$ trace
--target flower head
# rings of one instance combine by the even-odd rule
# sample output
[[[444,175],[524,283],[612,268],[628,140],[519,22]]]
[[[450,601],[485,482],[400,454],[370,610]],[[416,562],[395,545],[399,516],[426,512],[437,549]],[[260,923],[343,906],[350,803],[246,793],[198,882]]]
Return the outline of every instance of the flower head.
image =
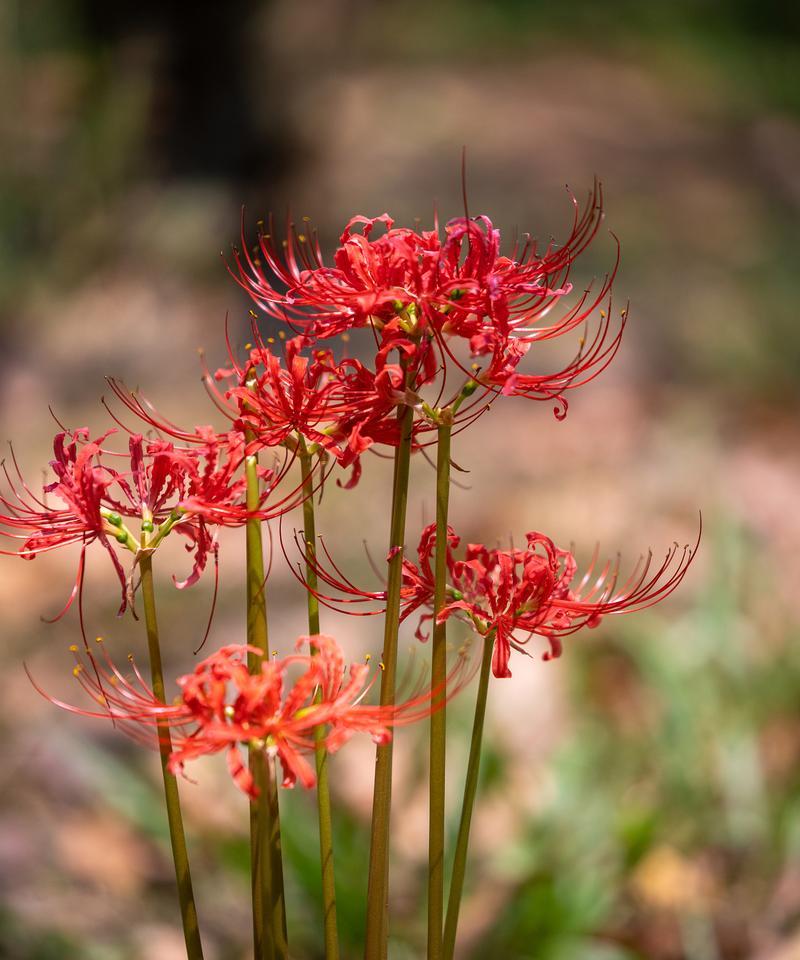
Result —
[[[76,582],[64,613],[78,593],[84,568],[83,551],[95,540],[105,548],[120,582],[122,593],[120,613],[127,607],[129,582],[118,551],[132,553],[137,560],[142,550],[154,551],[173,530],[185,538],[194,562],[189,577],[175,583],[181,588],[196,582],[205,567],[210,554],[216,554],[216,526],[241,526],[249,515],[245,503],[245,484],[240,472],[245,454],[244,439],[235,433],[217,435],[209,428],[198,428],[193,447],[178,447],[166,440],[145,440],[139,433],[130,435],[127,454],[115,452],[105,445],[113,430],[93,440],[85,427],[72,432],[62,431],[54,438],[53,481],[44,485],[42,497],[34,494],[14,464],[15,474],[5,467],[8,491],[0,495],[0,535],[22,542],[14,553],[25,559],[73,543],[83,547]],[[262,468],[261,475],[266,484],[263,499],[268,495],[271,474]],[[131,521],[139,526],[131,530]]]
[[[537,532],[526,533],[526,548],[493,549],[480,544],[468,544],[461,559],[456,554],[461,539],[448,527],[447,581],[446,602],[438,617],[438,623],[456,617],[467,622],[480,635],[494,643],[493,670],[496,677],[510,677],[509,661],[512,648],[523,653],[532,636],[544,637],[550,646],[543,656],[546,661],[560,656],[563,638],[585,626],[595,627],[605,615],[632,612],[650,607],[670,594],[681,583],[695,554],[699,540],[694,547],[673,545],[659,565],[654,562],[652,553],[640,559],[627,577],[621,576],[619,558],[600,564],[597,552],[582,576],[571,551],[558,548],[548,536]],[[402,619],[407,619],[421,611],[433,610],[435,580],[431,561],[435,547],[435,523],[425,528],[419,542],[416,562],[406,557],[403,561],[401,600]],[[348,605],[384,601],[386,592],[363,590],[348,580],[323,549],[324,563],[311,557],[318,580],[337,594],[317,593],[321,601],[349,612]],[[423,612],[416,631],[417,638],[425,640],[425,625],[434,614]]]
[[[243,239],[242,249],[234,251],[235,268],[231,274],[264,311],[315,341],[336,336],[355,328],[372,327],[381,348],[402,342],[412,374],[425,370],[424,383],[441,367],[449,366],[480,382],[489,392],[558,399],[560,415],[565,408],[563,392],[592,378],[608,364],[616,351],[622,330],[612,336],[608,312],[603,317],[595,335],[583,341],[575,358],[563,369],[547,376],[518,373],[519,363],[534,343],[560,336],[585,324],[595,310],[609,296],[617,264],[596,291],[587,290],[555,320],[549,316],[559,302],[574,291],[569,278],[573,263],[595,237],[602,218],[602,188],[596,183],[582,212],[574,199],[575,215],[570,235],[561,246],[551,242],[543,248],[527,234],[505,256],[501,251],[501,235],[487,216],[450,219],[441,233],[437,221],[432,231],[397,227],[387,213],[375,218],[356,216],[346,225],[330,265],[325,263],[315,232],[301,233],[290,223],[283,245],[276,245],[274,225],[259,234],[256,251],[251,253]],[[469,369],[460,358],[459,340],[478,363]]]
[[[301,636],[296,643],[297,653],[283,658],[264,659],[255,674],[248,671],[248,654],[261,654],[257,648],[240,645],[225,646],[198,664],[194,671],[177,679],[180,696],[171,706],[159,700],[133,664],[134,678],[125,678],[103,649],[100,661],[88,650],[72,647],[77,663],[73,673],[99,709],[88,710],[48,697],[56,705],[82,715],[113,720],[120,729],[136,739],[151,742],[169,731],[172,748],[169,764],[173,773],[182,773],[186,763],[200,756],[225,752],[230,772],[237,786],[252,797],[259,791],[241,758],[240,747],[249,746],[279,759],[283,772],[283,785],[313,787],[317,779],[307,756],[315,750],[315,730],[325,728],[325,749],[334,753],[356,733],[367,733],[377,744],[389,741],[393,727],[410,724],[427,716],[442,705],[441,690],[417,690],[401,702],[383,706],[364,703],[376,676],[367,662],[352,664],[346,669],[342,651],[332,636]],[[453,696],[469,676],[466,660],[461,654],[448,679],[447,697]]]

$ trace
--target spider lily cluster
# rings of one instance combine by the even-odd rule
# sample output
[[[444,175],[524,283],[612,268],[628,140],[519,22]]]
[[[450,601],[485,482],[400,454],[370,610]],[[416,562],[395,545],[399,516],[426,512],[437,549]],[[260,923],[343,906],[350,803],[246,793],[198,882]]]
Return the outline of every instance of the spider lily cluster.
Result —
[[[377,749],[366,914],[365,958],[379,960],[386,955],[393,729],[430,718],[430,806],[427,957],[437,960],[453,956],[490,676],[509,683],[511,662],[540,646],[544,661],[560,656],[564,638],[611,615],[643,609],[671,594],[684,577],[696,548],[673,546],[659,563],[650,555],[628,570],[596,555],[582,573],[573,555],[542,533],[520,531],[522,547],[462,546],[449,518],[451,441],[495,403],[511,396],[550,401],[559,420],[568,413],[567,393],[595,378],[614,358],[628,317],[625,309],[614,322],[610,293],[620,251],[604,280],[576,293],[570,278],[574,263],[597,234],[602,218],[602,190],[596,182],[563,243],[542,246],[526,235],[503,254],[500,233],[487,217],[462,216],[428,230],[397,227],[389,216],[355,217],[346,225],[329,265],[311,224],[289,224],[283,239],[263,223],[252,246],[244,236],[227,269],[279,331],[277,339],[262,332],[257,312],[251,311],[252,340],[242,356],[228,341],[229,363],[204,378],[222,426],[183,427],[165,418],[145,397],[110,379],[115,405],[105,404],[114,425],[93,440],[89,429],[60,429],[54,440],[53,477],[38,494],[25,481],[12,454],[0,498],[0,530],[10,553],[27,560],[60,547],[79,547],[76,578],[60,617],[82,601],[87,550],[98,544],[121,583],[120,615],[143,605],[151,678],[148,682],[133,660],[122,670],[104,645],[74,644],[75,675],[91,705],[52,701],[67,710],[110,721],[122,732],[159,750],[188,957],[203,956],[176,779],[197,756],[224,753],[233,783],[250,798],[254,951],[258,960],[289,957],[280,844],[278,784],[317,789],[326,959],[339,958],[327,758],[360,732],[372,738]],[[220,527],[244,528],[247,559],[247,629],[177,680],[178,698],[168,699],[161,661],[153,567],[159,546],[172,534],[182,539],[192,560],[188,574],[171,577],[178,590],[193,586],[210,565],[218,570]],[[384,450],[395,460],[385,561],[376,589],[357,584],[317,534],[315,495],[330,478],[349,489],[361,480],[365,454]],[[303,525],[295,555],[283,552],[306,592],[308,625],[287,656],[270,656],[262,526],[302,507]],[[474,727],[446,915],[444,904],[444,708],[479,671]],[[338,642],[320,630],[320,607],[383,617],[382,645],[374,669],[368,661],[350,663]],[[422,531],[415,558],[405,552],[410,459],[428,446],[436,451],[436,521]],[[431,677],[398,688],[399,624],[415,620],[417,641],[430,640]],[[551,373],[528,372],[525,361],[541,342],[574,335],[573,358]],[[464,623],[474,640],[451,650],[446,631],[451,620]],[[355,357],[341,350],[359,330],[363,341]]]

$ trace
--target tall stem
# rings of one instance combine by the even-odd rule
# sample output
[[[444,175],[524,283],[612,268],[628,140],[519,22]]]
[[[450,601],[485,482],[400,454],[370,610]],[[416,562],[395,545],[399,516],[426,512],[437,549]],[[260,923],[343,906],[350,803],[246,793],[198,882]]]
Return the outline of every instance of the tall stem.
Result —
[[[413,409],[405,405],[400,414],[401,437],[395,452],[390,532],[390,558],[388,566],[388,575],[380,699],[381,705],[394,704],[395,693],[403,551],[412,441]],[[388,917],[389,830],[390,824],[393,742],[377,746],[371,829],[367,906],[365,956],[366,960],[384,960],[388,947]]]
[[[315,751],[317,778],[317,798],[324,918],[325,960],[338,960],[339,956],[331,806],[328,771],[328,752],[325,746],[325,725],[315,727]],[[311,461],[304,439],[300,436],[299,451],[304,498],[303,507],[305,549],[308,559],[306,565],[308,624],[310,636],[318,635],[320,631],[319,601],[316,595],[317,579],[315,563],[316,547],[316,534],[313,481]],[[319,702],[322,694],[319,690],[315,699]],[[316,649],[312,647],[312,653],[316,653]]]
[[[452,873],[443,941],[443,960],[453,960],[457,926],[463,888],[472,815],[478,783],[485,714],[494,642],[494,636],[491,632],[484,640],[484,647],[481,665],[462,808]]]
[[[263,748],[251,746],[248,751],[250,768],[260,795],[250,805],[251,869],[255,960],[284,960],[288,955],[277,785],[273,764],[265,755]],[[261,520],[251,517],[246,524],[247,582],[247,642],[260,652],[248,654],[248,669],[251,674],[259,673],[264,656],[268,654],[268,634]],[[258,511],[260,498],[257,457],[249,454],[245,461],[247,511]]]
[[[432,638],[431,689],[438,691],[430,724],[429,807],[428,921],[427,960],[441,960],[444,911],[445,776],[446,746],[446,715],[444,703],[446,699],[446,622],[437,623],[436,618],[445,603],[447,572],[448,520],[450,481],[450,455],[452,424],[452,414],[449,409],[442,412],[443,421],[438,428],[436,488],[436,534],[435,557],[434,622]]]
[[[189,864],[177,782],[175,777],[168,769],[168,763],[172,748],[168,724],[158,723],[157,728],[166,807],[187,956],[191,960],[202,960],[203,955]],[[165,690],[157,621],[151,555],[144,552],[140,557],[141,582],[153,691],[158,700],[165,702]]]

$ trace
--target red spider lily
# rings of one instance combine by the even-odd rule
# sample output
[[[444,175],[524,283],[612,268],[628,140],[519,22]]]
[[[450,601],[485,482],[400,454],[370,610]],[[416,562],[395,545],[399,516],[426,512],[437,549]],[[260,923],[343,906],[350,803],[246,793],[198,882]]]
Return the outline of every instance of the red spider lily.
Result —
[[[110,537],[130,546],[117,525],[116,502],[108,491],[121,478],[118,472],[98,462],[103,443],[113,430],[94,440],[89,440],[89,429],[83,428],[70,433],[61,432],[54,438],[54,458],[50,464],[56,479],[44,486],[42,498],[38,497],[25,482],[14,459],[15,476],[3,465],[9,492],[0,495],[0,534],[9,538],[22,541],[20,548],[12,552],[24,559],[34,559],[38,554],[71,544],[80,543],[83,547],[78,570],[78,579],[64,611],[69,607],[77,593],[83,570],[86,545],[96,540],[106,549],[123,587],[121,613],[126,607],[125,573]],[[55,497],[61,504],[55,507],[47,502],[48,495]]]
[[[360,479],[360,456],[374,444],[397,445],[400,435],[397,409],[406,404],[422,407],[423,401],[417,392],[431,372],[419,371],[409,374],[401,362],[392,362],[389,357],[396,352],[402,357],[413,355],[416,348],[409,341],[395,340],[377,351],[374,372],[354,357],[335,361],[332,351],[314,348],[303,356],[302,349],[311,345],[307,337],[299,336],[284,343],[282,359],[262,339],[254,323],[253,334],[257,346],[250,349],[246,364],[239,364],[229,344],[230,366],[216,371],[215,381],[230,379],[234,383],[223,395],[209,384],[218,406],[232,419],[236,428],[247,431],[251,439],[248,449],[282,446],[294,450],[301,436],[315,452],[320,451],[333,457],[340,466],[352,468],[351,479],[344,485],[351,488]],[[415,436],[432,425],[417,420],[413,428]]]
[[[558,398],[563,417],[563,390],[586,382],[607,366],[618,347],[622,330],[609,339],[610,327],[606,314],[590,344],[563,370],[548,376],[519,375],[515,369],[533,342],[555,338],[582,325],[609,294],[619,261],[597,291],[588,290],[558,320],[545,321],[557,302],[573,290],[568,278],[573,262],[593,240],[602,218],[602,190],[597,182],[582,213],[575,202],[575,216],[570,236],[561,247],[551,243],[543,250],[528,236],[515,243],[508,257],[500,254],[500,234],[487,217],[451,219],[441,237],[437,223],[431,232],[396,227],[388,214],[376,218],[354,217],[345,227],[331,267],[324,264],[316,234],[301,234],[291,224],[281,253],[275,246],[273,228],[259,235],[257,254],[235,250],[236,280],[264,311],[314,339],[336,336],[353,328],[371,326],[384,346],[399,340],[411,344],[408,360],[412,370],[425,370],[427,380],[440,365],[453,364],[471,377],[450,345],[454,337],[466,341],[473,357],[489,356],[488,368],[476,376],[489,390],[538,398]],[[385,231],[374,236],[377,224]]]
[[[272,337],[265,343],[254,323],[252,329],[255,347],[248,344],[247,360],[240,362],[228,340],[229,365],[204,377],[208,392],[217,407],[232,425],[232,432],[248,437],[246,451],[250,455],[265,449],[284,452],[283,461],[271,474],[273,491],[291,468],[301,438],[307,442],[310,452],[322,455],[314,460],[318,467],[331,457],[342,467],[352,468],[352,477],[344,486],[354,486],[360,475],[360,455],[375,442],[396,443],[399,435],[396,413],[398,405],[407,400],[407,392],[400,389],[402,374],[399,364],[390,364],[383,353],[377,357],[377,374],[350,358],[337,363],[329,350],[312,349],[307,356],[301,350],[311,344],[307,337],[296,337],[282,344],[282,355],[272,348]],[[164,417],[139,393],[130,391],[117,381],[109,378],[110,387],[123,405],[151,428],[186,445],[200,442],[202,438]],[[259,515],[263,520],[277,517],[299,505],[308,492],[298,484],[279,499],[263,505]],[[108,408],[116,422],[126,430],[130,429]],[[231,384],[223,391],[216,385],[227,381]]]
[[[135,677],[126,679],[103,650],[102,662],[86,651],[92,669],[87,669],[77,645],[71,648],[76,657],[75,676],[100,709],[90,711],[50,697],[34,684],[37,690],[61,708],[86,716],[108,719],[133,738],[152,744],[161,729],[169,729],[173,748],[169,765],[173,773],[183,773],[185,764],[198,757],[225,751],[230,772],[238,788],[255,798],[259,791],[239,753],[242,744],[261,749],[281,760],[284,787],[293,787],[298,780],[306,789],[315,786],[316,774],[305,756],[315,751],[315,729],[325,726],[325,748],[334,753],[356,733],[368,733],[377,744],[389,741],[392,727],[410,724],[426,717],[441,706],[437,691],[423,690],[392,706],[369,705],[363,702],[375,680],[367,662],[351,664],[347,672],[342,651],[332,636],[319,635],[299,637],[295,649],[311,651],[263,661],[259,672],[250,674],[247,665],[247,654],[260,652],[243,644],[227,646],[200,662],[193,672],[177,679],[182,695],[172,706],[159,701],[132,662]],[[470,676],[465,657],[461,654],[449,677],[448,697],[452,697]]]
[[[206,458],[209,452],[236,451],[236,458],[228,457],[228,467],[223,471],[203,472],[198,478],[206,489],[204,496],[195,491],[190,500],[191,512],[203,514],[211,521],[215,516],[218,523],[236,525],[235,516],[226,510],[218,495],[214,496],[210,489],[224,477],[231,477],[241,466],[245,456],[257,453],[262,447],[282,445],[286,455],[269,469],[258,467],[259,475],[265,483],[258,510],[251,514],[265,521],[277,518],[301,504],[306,494],[301,485],[297,484],[277,495],[282,483],[293,463],[296,442],[291,442],[289,428],[277,439],[277,429],[269,444],[264,437],[247,441],[245,431],[252,424],[243,420],[239,408],[228,400],[214,385],[214,379],[207,370],[204,379],[210,395],[218,408],[231,422],[231,430],[217,434],[211,426],[198,427],[191,431],[166,418],[139,391],[131,391],[121,382],[109,377],[107,381],[118,400],[131,412],[151,429],[180,442],[185,453],[190,454],[193,449]],[[132,436],[137,436],[120,418],[104,400],[104,405],[116,423]],[[232,369],[218,371],[216,378],[220,380],[246,370],[235,365]],[[241,477],[237,489],[244,503],[246,481]]]
[[[44,487],[43,499],[36,496],[16,468],[16,476],[5,470],[9,491],[0,497],[0,534],[23,542],[15,555],[32,560],[37,554],[74,543],[83,545],[76,583],[62,614],[68,609],[81,588],[85,548],[97,539],[107,550],[122,587],[121,613],[127,608],[128,580],[112,540],[138,557],[140,549],[154,550],[172,529],[184,536],[194,559],[190,576],[175,585],[181,588],[196,582],[206,565],[210,553],[216,554],[215,526],[240,525],[246,521],[245,490],[240,468],[245,455],[243,438],[238,434],[216,435],[208,428],[199,428],[195,448],[178,448],[164,440],[146,441],[136,433],[129,438],[129,454],[116,454],[102,446],[114,430],[93,441],[85,427],[70,433],[61,431],[54,440],[55,459],[50,463],[56,479]],[[124,522],[132,517],[141,522],[141,536],[135,537]],[[125,460],[125,469],[110,467],[108,460]],[[48,495],[61,502],[57,507],[47,502]],[[261,470],[262,478],[269,482],[270,472]]]
[[[284,446],[294,451],[300,437],[314,450],[332,456],[340,465],[354,470],[347,487],[354,486],[360,475],[360,456],[377,438],[398,435],[395,411],[399,401],[390,370],[383,369],[360,389],[353,389],[353,368],[362,366],[355,361],[335,362],[331,351],[314,349],[308,357],[300,352],[308,343],[307,338],[297,337],[285,343],[283,359],[275,354],[261,339],[254,324],[253,332],[259,346],[251,350],[246,365],[239,365],[230,349],[231,367],[216,371],[215,380],[231,379],[233,384],[224,395],[217,393],[217,405],[224,406],[238,428],[246,431],[251,439],[249,449]]]
[[[640,560],[626,579],[620,577],[619,559],[599,564],[597,551],[577,585],[577,564],[571,552],[557,548],[550,538],[538,532],[526,533],[526,549],[490,549],[480,544],[468,544],[463,560],[453,554],[461,541],[449,527],[447,602],[438,616],[439,623],[457,615],[468,622],[482,636],[494,639],[493,673],[498,677],[511,677],[508,665],[512,648],[521,652],[534,634],[549,641],[545,661],[560,656],[563,638],[585,626],[595,627],[605,615],[632,612],[648,608],[670,594],[681,583],[696,552],[700,537],[694,547],[673,545],[660,565],[654,564],[652,552]],[[423,530],[418,549],[418,563],[403,559],[402,616],[404,620],[422,608],[433,609],[434,577],[431,561],[435,546],[435,523]],[[337,591],[337,596],[318,593],[320,601],[331,606],[385,600],[385,592],[361,590],[342,574],[323,547],[323,554],[333,567],[329,569],[313,557],[305,558],[314,565],[318,580]],[[423,614],[416,635],[424,640],[423,627],[433,614]]]

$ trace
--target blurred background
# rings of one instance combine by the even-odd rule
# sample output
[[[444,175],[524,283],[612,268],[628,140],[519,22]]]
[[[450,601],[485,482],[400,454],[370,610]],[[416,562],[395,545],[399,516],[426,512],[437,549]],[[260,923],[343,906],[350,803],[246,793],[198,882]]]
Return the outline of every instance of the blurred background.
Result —
[[[224,258],[239,235],[242,206],[249,232],[266,212],[312,216],[329,250],[350,215],[391,212],[402,225],[461,214],[460,154],[466,145],[471,213],[486,212],[508,237],[516,229],[563,238],[571,219],[566,183],[582,198],[596,173],[604,181],[609,227],[623,244],[616,303],[632,303],[628,331],[612,368],[573,397],[567,422],[556,423],[548,403],[504,402],[457,440],[454,457],[467,470],[452,498],[452,519],[466,540],[488,541],[540,528],[587,560],[596,542],[633,565],[641,552],[695,539],[699,509],[705,524],[701,553],[678,593],[656,609],[576,635],[553,664],[516,657],[513,680],[494,682],[459,956],[550,960],[795,960],[800,954],[800,713],[798,442],[800,246],[800,6],[777,0],[521,0],[417,2],[246,0],[211,3],[8,0],[0,6],[0,440],[13,440],[22,469],[35,486],[49,457],[55,421],[105,431],[104,375],[138,386],[169,416],[186,424],[215,422],[199,379],[198,347],[213,367],[224,360],[224,316],[237,346],[246,340],[248,301],[226,274]],[[0,650],[0,956],[14,960],[179,960],[182,952],[155,758],[100,725],[62,714],[31,690],[22,661],[51,693],[75,699],[68,646],[78,633],[74,614],[47,626],[72,588],[76,557],[61,552],[29,563],[6,558],[0,569],[3,640]],[[245,960],[250,934],[245,803],[218,761],[191,770],[199,783],[182,785],[208,960]],[[394,823],[392,960],[423,956],[426,828],[424,728],[400,733]],[[360,957],[373,747],[354,743],[334,759],[340,925],[345,957]],[[321,957],[315,807],[299,790],[282,794],[291,935],[297,960]],[[362,484],[352,492],[326,491],[318,523],[350,571],[369,577],[361,540],[380,556],[387,536],[387,464],[370,457]],[[190,670],[211,602],[210,580],[181,595],[168,580],[188,565],[180,549],[162,562],[161,612],[171,674]],[[114,618],[119,596],[104,557],[88,569],[88,631],[106,636],[116,655],[142,651],[142,624]],[[240,641],[243,629],[242,542],[236,534],[223,542],[220,601],[209,644]],[[304,629],[303,595],[278,555],[271,578],[272,636],[282,650]],[[450,794],[454,829],[472,706],[471,689],[451,708]],[[380,647],[378,620],[323,619],[355,657]],[[408,542],[432,516],[433,474],[422,460],[415,467]],[[603,231],[575,273],[579,285],[609,269],[615,246]]]

